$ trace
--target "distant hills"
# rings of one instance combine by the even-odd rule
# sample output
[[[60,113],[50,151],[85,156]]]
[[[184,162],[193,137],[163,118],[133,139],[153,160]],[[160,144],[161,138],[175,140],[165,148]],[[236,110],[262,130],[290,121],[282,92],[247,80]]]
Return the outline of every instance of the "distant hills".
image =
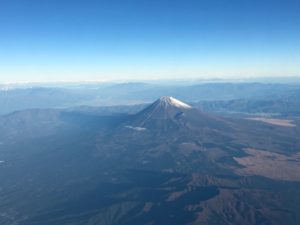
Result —
[[[284,84],[252,83],[209,83],[193,85],[166,85],[139,83],[126,83],[122,84],[90,85],[64,87],[43,87],[23,88],[0,90],[0,114],[6,114],[18,110],[37,108],[64,108],[84,106],[87,107],[100,107],[143,104],[148,104],[163,95],[174,96],[187,102],[193,104],[201,101],[200,106],[205,109],[221,111],[223,110],[252,112],[256,111],[273,112],[277,110],[285,104],[289,107],[289,112],[294,112],[298,113],[297,108],[299,104],[297,96],[300,94],[300,85]],[[251,104],[248,108],[247,109],[247,104]],[[265,107],[259,106],[264,104]]]

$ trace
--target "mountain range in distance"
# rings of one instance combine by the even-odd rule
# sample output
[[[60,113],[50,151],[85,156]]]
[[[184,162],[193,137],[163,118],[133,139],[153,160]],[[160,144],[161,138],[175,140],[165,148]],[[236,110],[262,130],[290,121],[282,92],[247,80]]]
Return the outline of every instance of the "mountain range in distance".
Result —
[[[299,111],[300,105],[299,101],[300,91],[299,85],[295,84],[277,83],[242,83],[188,83],[168,85],[161,83],[143,83],[97,84],[66,86],[59,85],[38,87],[40,86],[23,86],[18,88],[8,89],[0,89],[0,115],[8,114],[15,111],[36,108],[55,108],[60,109],[84,107],[96,107],[95,110],[108,112],[108,110],[137,112],[142,108],[135,106],[149,104],[161,96],[165,95],[174,96],[190,104],[195,107],[198,107],[206,111],[226,113],[230,112],[255,113],[277,113],[285,115],[300,115]]]

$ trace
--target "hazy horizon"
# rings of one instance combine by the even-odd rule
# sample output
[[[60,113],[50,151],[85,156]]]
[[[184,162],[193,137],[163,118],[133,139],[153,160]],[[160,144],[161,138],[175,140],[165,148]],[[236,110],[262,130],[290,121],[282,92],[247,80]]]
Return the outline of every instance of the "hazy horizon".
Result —
[[[30,85],[37,86],[50,85],[50,86],[74,84],[74,85],[79,84],[85,85],[104,84],[117,84],[130,83],[134,84],[135,83],[156,84],[183,85],[190,84],[213,83],[250,83],[254,82],[263,83],[291,83],[298,84],[300,81],[300,76],[286,76],[288,77],[280,76],[262,76],[260,77],[243,77],[239,78],[229,77],[220,78],[216,77],[208,78],[187,78],[167,79],[169,78],[161,79],[125,79],[89,80],[51,80],[25,80],[2,82],[0,80],[0,85],[4,86],[8,85],[17,86],[23,86]]]

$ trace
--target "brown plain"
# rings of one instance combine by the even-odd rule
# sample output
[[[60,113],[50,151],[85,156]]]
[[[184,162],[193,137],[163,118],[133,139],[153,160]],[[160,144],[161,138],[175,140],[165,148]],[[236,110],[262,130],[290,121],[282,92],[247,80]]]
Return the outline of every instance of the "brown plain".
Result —
[[[286,155],[265,151],[249,148],[244,151],[249,154],[249,156],[238,158],[234,156],[234,160],[244,167],[236,169],[236,173],[238,174],[247,176],[252,175],[257,175],[266,177],[277,180],[300,181],[300,152],[292,155]]]

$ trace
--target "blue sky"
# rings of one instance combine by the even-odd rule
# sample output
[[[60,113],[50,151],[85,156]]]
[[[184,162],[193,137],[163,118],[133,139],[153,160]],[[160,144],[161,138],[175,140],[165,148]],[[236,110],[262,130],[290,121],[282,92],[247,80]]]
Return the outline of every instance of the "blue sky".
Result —
[[[105,1],[85,0],[0,0],[0,82],[44,81],[114,80],[167,79],[186,79],[251,77],[264,76],[300,76],[300,0],[282,0],[174,0],[170,1],[160,0],[109,0]]]

